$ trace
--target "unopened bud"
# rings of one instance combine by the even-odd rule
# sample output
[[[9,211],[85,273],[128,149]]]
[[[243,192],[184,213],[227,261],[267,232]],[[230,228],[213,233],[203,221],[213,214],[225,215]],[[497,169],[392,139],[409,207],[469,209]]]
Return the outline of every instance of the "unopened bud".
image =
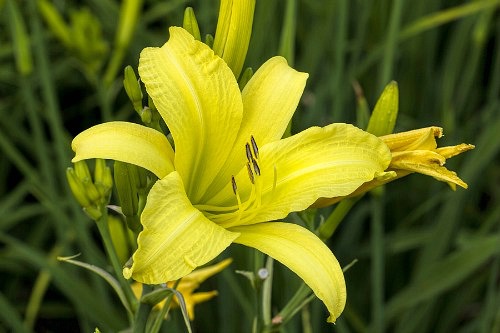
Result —
[[[183,23],[183,28],[189,32],[196,40],[201,41],[201,36],[199,28],[196,17],[195,16],[193,8],[189,7],[185,8]]]
[[[396,82],[392,80],[385,88],[376,104],[368,124],[367,131],[368,132],[377,136],[387,135],[392,133],[394,129],[398,113],[398,101],[399,99],[398,86]]]
[[[87,196],[84,188],[82,183],[76,174],[75,170],[70,167],[66,169],[66,175],[68,183],[73,194],[73,195],[77,201],[82,207],[86,207],[91,205],[91,201],[90,200]]]
[[[107,202],[109,198],[113,184],[113,179],[110,168],[106,164],[105,159],[96,159],[95,164],[94,177],[94,181],[95,185],[101,196]]]
[[[251,67],[247,67],[242,74],[238,82],[240,90],[242,91],[245,86],[251,78],[253,75],[253,70]]]
[[[205,39],[205,44],[211,48],[213,48],[214,40],[214,39],[213,35],[209,34],[206,34]]]
[[[139,82],[135,73],[131,66],[126,66],[124,72],[124,77],[123,84],[126,92],[133,105],[135,111],[141,114],[143,109],[142,100],[143,96],[141,88]]]

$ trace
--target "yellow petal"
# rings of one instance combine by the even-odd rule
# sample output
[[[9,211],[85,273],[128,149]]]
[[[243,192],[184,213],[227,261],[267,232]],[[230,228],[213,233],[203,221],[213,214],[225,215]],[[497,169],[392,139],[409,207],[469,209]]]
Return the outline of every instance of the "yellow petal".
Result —
[[[391,159],[391,155],[386,145],[378,138],[351,125],[345,124],[332,124],[323,128],[313,127],[291,137],[265,145],[260,150],[258,163],[260,167],[261,176],[256,176],[256,186],[262,194],[260,206],[244,212],[240,219],[234,219],[226,221],[217,221],[225,227],[236,225],[255,223],[283,218],[291,212],[304,210],[321,197],[334,197],[347,195],[351,193],[364,183],[370,181],[386,169]],[[246,167],[235,177],[242,201],[245,201],[251,191],[252,186]],[[230,186],[213,200],[220,200],[226,205],[235,203],[235,197]]]
[[[433,177],[438,180],[458,185],[464,188],[468,187],[466,183],[458,177],[456,173],[447,169],[444,166],[446,159],[441,155],[433,151],[417,150],[414,151],[394,153],[390,168],[397,170],[404,170],[424,174]]]
[[[380,137],[389,147],[392,152],[400,151],[419,150],[434,150],[437,146],[435,138],[440,138],[443,134],[442,128],[436,127],[433,126],[404,132],[386,135]]]
[[[283,57],[273,57],[264,63],[257,71],[245,87],[242,93],[244,113],[241,126],[232,151],[221,171],[205,194],[202,201],[206,201],[212,197],[230,182],[231,176],[237,173],[246,159],[245,150],[245,143],[249,142],[251,134],[261,146],[267,143],[279,140],[282,136],[291,118],[297,107],[305,86],[308,74],[299,72],[290,67]]]
[[[182,279],[181,283],[184,284],[184,283],[196,286],[195,289],[203,282],[208,278],[220,272],[225,268],[231,264],[232,260],[233,259],[229,258],[219,262],[216,264],[209,266],[197,269]]]
[[[327,321],[335,322],[343,310],[346,302],[346,288],[342,270],[337,260],[330,250],[316,235],[302,227],[291,223],[272,222],[253,225],[235,227],[230,230],[241,233],[234,242],[255,248],[279,261],[295,273],[312,289],[315,294],[326,306],[330,314]]]
[[[76,154],[72,161],[75,162],[86,159],[99,158],[116,160],[133,164],[140,166],[154,173],[158,178],[162,178],[174,170],[173,163],[174,153],[170,144],[166,137],[159,132],[150,128],[136,124],[127,122],[110,122],[97,125],[86,130],[76,136],[72,142],[72,148]]]
[[[203,292],[199,292],[192,294],[190,302],[188,305],[186,300],[186,304],[189,317],[192,321],[195,317],[194,312],[194,306],[197,304],[205,302],[217,296],[218,292],[214,290],[215,291]]]
[[[234,73],[234,77],[238,78],[245,60],[251,35],[255,3],[255,0],[221,0],[219,14],[213,48],[216,53],[225,60]]]
[[[156,284],[178,279],[188,274],[197,267],[206,263],[222,252],[239,234],[227,231],[204,217],[202,213],[193,207],[185,193],[181,178],[177,172],[173,172],[164,178],[156,182],[149,193],[146,205],[141,217],[141,221],[144,228],[138,237],[138,250],[134,253],[132,266],[124,268],[123,273],[126,278],[132,277],[141,283]]]
[[[223,165],[229,153],[240,126],[243,108],[239,88],[231,70],[207,45],[195,40],[188,32],[181,28],[171,27],[169,41],[160,48],[147,48],[142,51],[139,66],[139,72],[149,94],[172,134],[175,144],[175,168],[180,174],[190,198],[196,202]]]
[[[474,149],[475,147],[474,145],[462,143],[462,144],[454,146],[441,147],[436,149],[435,151],[447,159],[453,157],[462,153],[466,151]]]

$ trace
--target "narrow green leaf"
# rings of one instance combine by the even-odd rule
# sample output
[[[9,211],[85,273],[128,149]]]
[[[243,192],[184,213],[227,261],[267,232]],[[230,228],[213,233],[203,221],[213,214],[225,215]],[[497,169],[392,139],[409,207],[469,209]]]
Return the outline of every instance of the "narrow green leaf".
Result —
[[[79,255],[74,256],[66,257],[57,257],[58,260],[82,267],[97,274],[103,278],[114,290],[118,296],[123,305],[129,313],[132,313],[124,293],[118,281],[110,274],[101,268],[96,266],[75,260],[72,259]]]
[[[425,275],[418,279],[391,299],[386,308],[386,318],[389,320],[394,319],[398,313],[425,300],[435,297],[443,293],[462,282],[469,276],[494,254],[500,253],[500,235],[495,235],[476,239],[470,242],[468,246],[449,255],[435,264],[428,268]]]

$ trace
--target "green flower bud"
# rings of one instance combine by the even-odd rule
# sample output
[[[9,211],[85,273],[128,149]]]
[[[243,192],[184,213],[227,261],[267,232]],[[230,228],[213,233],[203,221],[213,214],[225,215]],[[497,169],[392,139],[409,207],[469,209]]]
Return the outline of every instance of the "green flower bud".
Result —
[[[368,124],[367,131],[368,132],[377,136],[387,135],[392,133],[394,129],[398,112],[398,101],[399,99],[398,86],[396,82],[392,80],[385,88],[376,104]]]
[[[100,159],[96,159],[96,163],[94,173],[94,182],[91,176],[89,169],[85,161],[79,161],[74,164],[74,168],[67,168],[66,173],[67,180],[71,190],[78,203],[80,204],[87,215],[94,220],[99,219],[102,215],[102,211],[109,201],[112,187],[112,180],[111,173],[104,160]]]
[[[138,198],[136,188],[135,178],[133,175],[133,169],[126,163],[118,161],[114,161],[114,175],[115,185],[117,192],[122,212],[126,216],[132,216],[137,214],[138,210]]]
[[[141,121],[145,124],[150,124],[152,121],[152,113],[150,108],[149,107],[144,107],[140,113]]]
[[[70,167],[66,169],[66,175],[68,183],[73,194],[78,203],[83,207],[91,206],[91,202],[89,198],[87,196],[84,188],[82,183],[76,174],[75,170]]]
[[[205,37],[205,44],[211,48],[213,48],[214,40],[214,39],[213,35],[209,34],[208,33]]]
[[[93,206],[89,206],[87,207],[83,207],[83,210],[88,217],[95,221],[97,221],[102,215],[102,214],[101,210]]]
[[[105,159],[95,159],[94,181],[95,185],[101,196],[107,203],[111,194],[111,190],[113,185],[113,179],[110,168],[106,164]]]
[[[91,175],[87,164],[85,160],[83,160],[74,163],[74,168],[76,175],[82,182],[85,181],[91,181]]]
[[[240,90],[242,91],[245,86],[251,78],[253,75],[253,69],[249,67],[247,67],[242,74],[238,82]]]
[[[100,201],[101,195],[92,181],[92,178],[88,167],[86,161],[79,161],[74,164],[76,176],[78,177],[81,184],[81,187],[90,201],[94,203]]]
[[[142,117],[143,106],[142,102],[143,96],[141,88],[139,82],[135,73],[131,66],[126,66],[124,72],[124,77],[123,84],[126,92],[133,105],[135,111],[139,113]]]
[[[201,36],[197,20],[196,19],[193,8],[189,7],[185,8],[183,23],[183,28],[189,32],[196,40],[201,41]]]

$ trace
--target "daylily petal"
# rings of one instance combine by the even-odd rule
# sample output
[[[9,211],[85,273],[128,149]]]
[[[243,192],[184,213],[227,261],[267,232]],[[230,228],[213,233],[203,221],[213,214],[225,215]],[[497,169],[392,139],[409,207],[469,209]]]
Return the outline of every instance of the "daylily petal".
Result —
[[[295,224],[278,222],[271,222],[252,225],[235,227],[230,229],[241,234],[234,242],[255,248],[279,261],[299,276],[313,291],[316,295],[326,306],[330,314],[327,322],[335,322],[343,310],[346,302],[346,288],[342,270],[337,260],[328,247],[315,235],[306,229]]]
[[[264,63],[252,77],[245,87],[242,93],[244,113],[240,129],[232,150],[223,168],[203,197],[204,200],[208,200],[230,182],[231,176],[237,173],[246,159],[245,152],[245,143],[250,141],[252,135],[259,144],[263,145],[280,139],[296,109],[304,89],[309,74],[296,71],[288,65],[284,57],[273,57]]]
[[[423,150],[416,150],[418,151],[400,152],[394,153],[390,168],[398,170],[403,170],[421,173],[435,178],[438,180],[447,182],[451,185],[453,189],[455,184],[464,188],[468,187],[466,183],[458,177],[456,173],[447,169],[443,165],[445,164],[446,158],[436,152]]]
[[[138,237],[138,248],[133,257],[133,263],[131,267],[125,267],[123,273],[126,278],[132,277],[141,283],[156,284],[178,279],[188,274],[195,268],[208,262],[222,252],[239,234],[228,231],[218,226],[203,216],[203,214],[192,206],[185,193],[181,178],[178,173],[174,171],[164,178],[156,182],[149,193],[147,202],[140,219],[144,228]]]
[[[181,28],[171,27],[169,41],[160,48],[147,48],[142,51],[139,66],[139,72],[149,94],[172,134],[175,144],[175,168],[180,174],[191,202],[197,202],[224,163],[229,153],[240,126],[243,108],[239,89],[232,72],[223,60],[214,54],[208,46],[195,40],[188,32]]]
[[[76,154],[72,161],[75,162],[86,159],[99,158],[116,160],[133,164],[140,166],[154,173],[158,178],[162,178],[174,170],[173,164],[174,154],[172,147],[166,137],[161,133],[153,129],[137,124],[126,122],[109,122],[94,126],[82,132],[76,136],[72,142],[72,148]]]
[[[447,159],[458,155],[464,152],[475,148],[475,146],[473,145],[464,143],[454,146],[449,146],[437,148],[435,151],[440,155]]]
[[[195,316],[194,309],[195,305],[201,303],[205,302],[213,298],[218,295],[218,292],[215,290],[207,292],[198,292],[191,295],[189,303],[185,299],[186,303],[186,307],[188,314],[188,316],[190,320],[194,320]],[[175,297],[176,301],[178,300]]]
[[[315,202],[319,197],[329,197],[344,196],[350,194],[362,184],[371,180],[376,176],[380,176],[390,163],[391,155],[386,145],[378,138],[351,125],[345,124],[332,124],[323,128],[313,127],[291,137],[274,142],[261,147],[258,161],[261,175],[255,177],[255,186],[261,195],[261,202],[243,212],[240,219],[224,220],[223,216],[215,221],[224,227],[274,220],[285,217],[288,213],[305,209]],[[242,202],[249,198],[252,187],[246,166],[236,177],[236,181]],[[235,202],[235,197],[230,186],[220,193],[214,200],[226,200],[229,204]]]
[[[435,138],[440,138],[443,134],[442,128],[433,126],[431,127],[423,128],[404,132],[385,135],[380,137],[392,152],[415,150],[432,150],[436,149],[437,145]]]

